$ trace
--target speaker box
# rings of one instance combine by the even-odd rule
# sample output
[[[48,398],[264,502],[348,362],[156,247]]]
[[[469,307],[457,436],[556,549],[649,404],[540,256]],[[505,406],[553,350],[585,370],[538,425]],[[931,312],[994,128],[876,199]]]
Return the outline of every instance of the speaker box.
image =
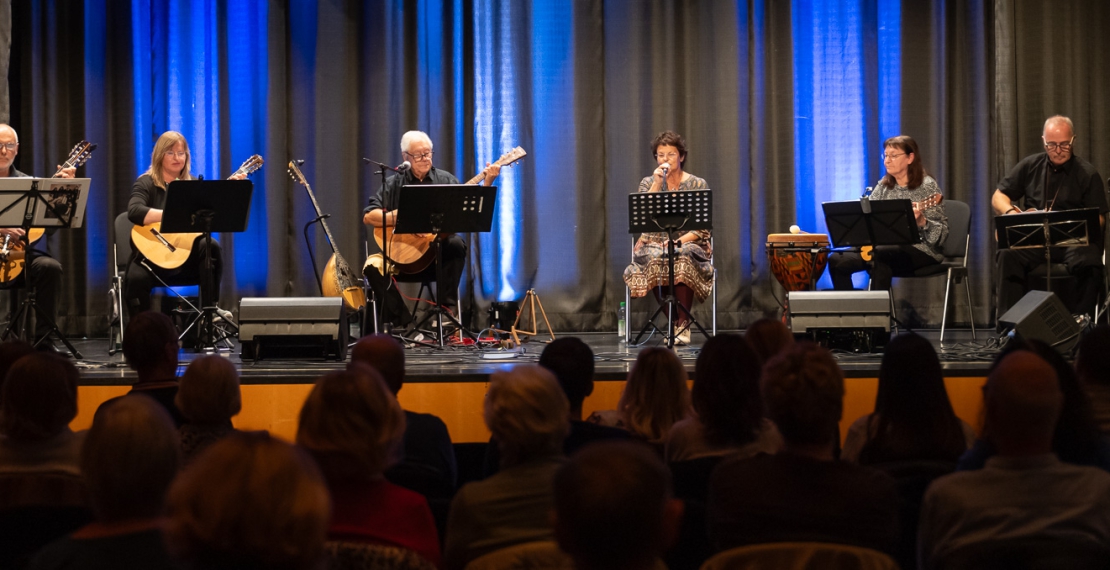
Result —
[[[794,334],[807,337],[829,348],[858,352],[871,352],[885,346],[890,336],[890,297],[888,291],[792,291],[787,294],[790,328]]]
[[[338,297],[292,297],[288,298],[243,298],[240,303],[239,318],[239,336],[242,348],[242,358],[258,360],[265,357],[292,358],[334,358],[341,361],[346,358],[348,339],[348,329],[343,299]]]
[[[1081,326],[1071,315],[1061,300],[1052,292],[1033,290],[1028,293],[999,318],[999,324],[1006,328],[1012,329],[1016,338],[1040,340],[1049,344],[1063,354],[1070,353],[1079,340]]]

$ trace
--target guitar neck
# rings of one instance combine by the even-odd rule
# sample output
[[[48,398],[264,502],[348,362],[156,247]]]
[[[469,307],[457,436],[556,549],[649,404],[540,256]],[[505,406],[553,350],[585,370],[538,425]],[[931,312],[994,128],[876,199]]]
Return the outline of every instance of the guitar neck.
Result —
[[[484,169],[471,179],[467,180],[464,184],[471,185],[475,185],[479,184],[484,180],[487,169]],[[491,166],[496,165],[500,166],[504,166],[504,165],[501,159],[500,159],[491,164]]]

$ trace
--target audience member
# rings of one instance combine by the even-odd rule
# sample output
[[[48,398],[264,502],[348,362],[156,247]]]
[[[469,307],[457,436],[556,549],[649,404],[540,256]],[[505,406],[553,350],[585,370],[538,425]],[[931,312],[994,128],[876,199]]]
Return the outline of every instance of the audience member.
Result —
[[[137,373],[138,381],[134,384],[130,393],[143,393],[153,398],[165,407],[177,427],[186,422],[174,402],[179,387],[177,378],[178,356],[179,348],[177,331],[171,319],[162,313],[153,311],[144,311],[131,317],[125,331],[122,349],[127,362]]]
[[[264,432],[235,432],[209,446],[173,482],[166,499],[168,519],[164,529],[168,550],[188,569],[227,568],[281,570],[314,570],[320,567],[329,516],[329,498],[327,488],[318,469],[306,452],[273,438]]]
[[[425,498],[416,492],[394,484],[384,478],[383,473],[399,457],[397,452],[405,431],[405,415],[376,370],[361,364],[355,364],[346,370],[329,373],[318,380],[305,402],[301,411],[296,441],[316,459],[331,494],[333,509],[328,532],[329,539],[399,546],[416,552],[434,564],[440,565],[439,535]]]
[[[201,450],[234,430],[231,419],[241,411],[241,396],[238,370],[229,359],[218,355],[207,355],[194,360],[187,368],[180,381],[180,385],[174,401],[185,421],[179,429],[181,447],[186,462],[190,461]]]
[[[2,394],[2,386],[9,370],[16,361],[25,356],[34,352],[35,348],[28,342],[17,339],[0,342],[0,394]]]
[[[568,428],[569,402],[551,372],[539,366],[523,365],[491,374],[484,406],[484,420],[500,448],[501,468],[498,473],[484,480],[464,485],[455,496],[448,521],[444,553],[445,568],[459,570],[476,557],[513,545],[554,539],[550,518],[553,505],[552,480],[556,471],[565,461],[561,452]]]
[[[1110,357],[1110,325],[1103,324],[1096,327],[1082,337],[1078,344],[1075,365],[1076,374],[1092,405],[1093,417],[1098,429],[1104,438],[1110,437]]]
[[[555,534],[561,549],[570,554],[579,570],[649,570],[657,567],[659,559],[676,539],[683,510],[682,502],[672,497],[670,474],[657,456],[644,446],[630,442],[613,441],[596,443],[580,451],[556,473],[554,481],[555,515]]]
[[[636,437],[661,446],[664,438],[674,423],[688,416],[690,412],[690,401],[687,372],[681,361],[672,350],[662,347],[653,347],[641,350],[630,372],[616,410],[597,411],[590,416],[589,421],[603,425],[623,428]]]
[[[745,456],[751,456],[757,453],[776,453],[782,445],[782,438],[772,422],[765,417],[760,387],[761,360],[744,338],[733,334],[721,334],[709,339],[704,345],[696,361],[695,378],[691,392],[694,415],[676,422],[668,433],[664,455],[668,462],[685,461],[703,457],[739,454]]]
[[[779,319],[761,318],[747,328],[744,337],[763,363],[768,361],[780,352],[794,343],[794,336],[788,327]]]
[[[59,355],[35,351],[13,363],[4,381],[0,398],[0,473],[57,472],[80,475],[79,457],[86,432],[75,433],[68,426],[77,414],[77,389],[79,374],[71,360]]]
[[[1110,474],[1094,468],[1065,464],[1052,453],[1053,436],[1064,399],[1054,367],[1037,354],[1022,350],[1004,356],[990,373],[984,392],[984,403],[986,432],[996,451],[981,470],[953,474],[936,479],[927,492],[923,504],[918,548],[921,568],[943,568],[967,549],[993,541],[1046,539],[1058,543],[1062,555],[1069,545],[1110,545]]]
[[[916,333],[906,333],[891,339],[884,352],[879,373],[879,383],[874,412],[859,418],[850,426],[841,454],[842,459],[866,465],[898,461],[931,460],[955,463],[977,438],[974,429],[956,416],[948,396],[939,359],[931,342]]]
[[[81,469],[87,484],[96,521],[49,545],[35,557],[30,566],[34,570],[89,569],[168,569],[176,567],[165,548],[161,528],[161,516],[166,492],[176,474],[180,460],[178,436],[166,411],[154,400],[142,395],[131,395],[111,400],[98,409],[81,451]]]
[[[768,417],[775,422],[784,440],[784,449],[777,454],[724,460],[712,474],[708,497],[708,524],[710,537],[720,551],[744,545],[788,541],[839,543],[865,547],[893,554],[898,543],[897,492],[893,480],[881,472],[834,459],[834,451],[844,395],[843,375],[829,351],[810,343],[796,343],[764,365],[761,386]]]
[[[430,498],[449,500],[455,490],[457,482],[457,471],[456,460],[449,432],[443,421],[435,415],[405,410],[405,429],[400,451],[401,460],[386,470],[385,477],[393,483],[421,493]],[[392,394],[396,397],[405,382],[405,354],[402,345],[389,335],[376,334],[362,337],[352,349],[352,364],[359,363],[371,366],[379,373]]]
[[[1099,467],[1110,472],[1110,444],[1101,437],[1094,419],[1091,403],[1079,382],[1074,369],[1059,352],[1043,341],[1034,339],[1026,340],[1015,339],[1008,342],[992,365],[991,370],[998,366],[1005,357],[1014,352],[1027,351],[1034,353],[1051,366],[1055,372],[1063,398],[1062,409],[1054,432],[1052,450],[1058,459],[1066,463]],[[957,470],[970,470],[982,468],[994,452],[989,423],[985,419],[981,436],[959,460]]]

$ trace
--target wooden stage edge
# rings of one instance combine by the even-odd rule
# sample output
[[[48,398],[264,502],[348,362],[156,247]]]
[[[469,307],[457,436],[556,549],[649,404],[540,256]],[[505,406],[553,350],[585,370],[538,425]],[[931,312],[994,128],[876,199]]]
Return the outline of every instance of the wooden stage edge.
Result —
[[[436,414],[446,423],[453,441],[460,443],[488,441],[489,435],[482,418],[482,406],[490,374],[497,370],[537,360],[544,343],[525,343],[523,353],[508,360],[488,360],[474,347],[439,350],[420,348],[406,352],[408,375],[398,400],[406,410]],[[237,346],[234,351],[221,353],[237,364],[241,373],[242,411],[232,422],[240,430],[265,430],[290,441],[295,437],[300,407],[317,377],[346,365],[342,362],[315,360],[241,362]],[[948,331],[944,347],[939,346],[938,331],[916,331],[933,340],[942,359],[947,390],[957,415],[972,426],[979,426],[982,403],[981,390],[993,351],[984,347],[992,345],[980,331],[978,341],[971,341],[970,331]],[[70,425],[75,429],[87,429],[98,406],[106,400],[127,393],[136,378],[119,353],[109,357],[104,340],[82,340],[75,343],[86,358],[78,362],[83,379],[78,389],[78,415]],[[584,413],[615,408],[624,384],[625,377],[639,350],[619,343],[615,334],[575,334],[592,347],[597,358],[594,393],[584,402]],[[877,390],[881,354],[836,354],[847,379],[841,430],[843,437],[853,420],[872,411]],[[692,377],[699,343],[696,338],[693,347],[675,348]],[[193,352],[181,351],[182,369],[196,356]]]

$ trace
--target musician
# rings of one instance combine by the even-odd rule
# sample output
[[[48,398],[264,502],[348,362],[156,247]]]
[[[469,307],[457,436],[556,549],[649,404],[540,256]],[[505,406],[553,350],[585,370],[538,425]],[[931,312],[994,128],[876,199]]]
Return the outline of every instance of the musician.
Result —
[[[185,263],[176,269],[165,269],[145,257],[136,249],[127,270],[124,287],[125,301],[131,316],[150,309],[151,290],[163,282],[168,285],[182,285],[199,284],[205,302],[213,305],[218,302],[222,271],[222,251],[219,243],[213,238],[211,251],[212,269],[210,282],[202,283],[200,271],[206,248],[204,237],[200,235],[194,243],[194,247]],[[187,140],[180,132],[168,131],[161,135],[155,143],[150,168],[134,182],[128,206],[128,218],[134,225],[146,225],[162,221],[163,209],[166,199],[167,186],[171,181],[195,179],[190,170],[191,157]],[[246,175],[240,174],[231,178],[242,179]]]
[[[62,265],[43,248],[48,246],[48,241],[45,237],[32,244],[33,251],[29,252],[31,260],[26,269],[29,287],[34,288],[36,293],[36,304],[52,321],[57,322],[57,306],[60,290]],[[19,150],[19,141],[17,132],[9,125],[0,123],[0,177],[26,177],[30,176],[17,170],[13,164]],[[23,237],[25,231],[21,228],[0,228],[0,243],[6,236],[13,243]],[[36,338],[43,338],[50,332],[47,324],[36,319],[35,330]],[[74,178],[76,167],[63,169],[58,165],[57,178]],[[52,348],[54,344],[49,344],[46,348]]]
[[[703,302],[713,288],[713,267],[711,261],[710,230],[697,230],[684,233],[675,240],[675,299],[688,313],[692,308],[694,297]],[[633,246],[633,262],[624,270],[624,279],[634,298],[645,297],[649,288],[662,306],[670,283],[668,253],[668,235],[664,232],[644,232]],[[684,137],[670,130],[658,134],[651,144],[652,157],[657,161],[657,167],[651,175],[642,179],[637,192],[651,192],[708,189],[706,181],[685,171],[684,164],[687,157],[687,148]],[[689,318],[680,311],[674,317],[678,333],[675,340],[678,344],[690,344]]]
[[[410,131],[403,134],[400,145],[403,159],[411,164],[410,170],[388,178],[377,194],[370,197],[368,207],[364,210],[363,223],[374,227],[395,226],[398,214],[399,193],[402,186],[421,184],[459,184],[458,180],[452,173],[433,167],[433,143],[426,133],[419,131]],[[383,273],[381,269],[382,261],[380,256],[372,256],[364,268],[364,273],[369,281],[380,304],[380,324],[390,323],[395,327],[408,327],[413,321],[413,317],[406,308],[400,294],[392,284],[392,276],[399,273],[395,266],[390,265],[390,270]],[[444,278],[443,282],[437,283],[437,299],[442,307],[458,306],[458,286],[465,263],[467,248],[465,243],[458,235],[453,235],[441,242],[441,255]],[[500,173],[500,165],[487,165],[482,185],[490,186]],[[434,263],[422,271],[411,275],[411,279],[436,280]]]
[[[836,290],[853,290],[852,274],[865,270],[869,271],[872,290],[890,290],[893,276],[912,276],[917,269],[944,261],[943,248],[948,235],[948,220],[942,203],[930,206],[921,203],[941,193],[937,182],[926,173],[916,141],[910,136],[900,135],[887,139],[884,143],[883,163],[887,173],[877,184],[870,200],[908,199],[914,202],[914,219],[918,227],[920,242],[910,245],[875,246],[871,251],[871,262],[865,261],[861,252],[835,252],[829,258],[829,273]]]
[[[1023,199],[1025,210],[1065,210],[1095,207],[1100,211],[1100,224],[1104,224],[1108,206],[1102,177],[1091,163],[1073,154],[1074,131],[1072,121],[1066,116],[1052,116],[1045,121],[1042,136],[1045,152],[1031,155],[1020,161],[999,184],[990,201],[996,215],[1010,215],[1022,212],[1022,207],[1014,203]],[[1069,308],[1072,312],[1092,314],[1100,292],[1103,288],[1102,235],[1100,230],[1095,237],[1097,243],[1088,246],[1050,249],[1052,263],[1065,263],[1069,274],[1077,279],[1080,293],[1079,303]],[[1003,249],[996,252],[996,265],[998,316],[1002,315],[1026,293],[1026,279],[1029,272],[1045,261],[1044,249]]]

